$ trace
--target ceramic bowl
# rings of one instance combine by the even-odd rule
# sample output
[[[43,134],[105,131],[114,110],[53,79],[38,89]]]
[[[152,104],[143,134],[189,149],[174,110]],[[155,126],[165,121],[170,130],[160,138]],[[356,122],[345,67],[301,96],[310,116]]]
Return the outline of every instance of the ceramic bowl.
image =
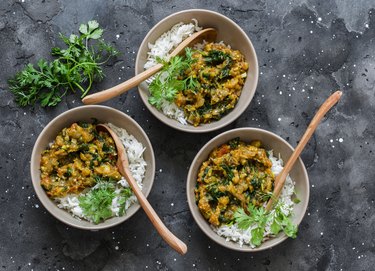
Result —
[[[187,197],[190,210],[196,222],[202,231],[210,238],[217,243],[227,248],[239,251],[252,252],[264,250],[273,247],[287,239],[287,237],[284,233],[280,233],[275,237],[264,242],[259,247],[253,248],[247,245],[241,246],[235,242],[229,241],[215,233],[209,224],[202,215],[197,207],[194,193],[198,172],[202,164],[208,157],[211,152],[217,147],[225,143],[234,138],[239,137],[241,141],[248,142],[252,140],[261,140],[266,150],[273,150],[274,157],[278,157],[279,153],[285,164],[293,152],[293,148],[284,139],[273,133],[262,129],[252,128],[238,128],[223,133],[217,136],[204,145],[195,157],[189,169],[187,180]],[[302,220],[308,206],[309,196],[309,181],[307,171],[300,157],[296,162],[290,174],[291,178],[295,183],[295,191],[300,202],[294,206],[294,213],[293,222],[299,225]]]
[[[133,135],[136,139],[142,143],[145,148],[144,154],[144,158],[147,163],[146,173],[143,182],[143,193],[147,196],[150,192],[154,181],[155,163],[153,148],[146,134],[140,126],[129,116],[115,109],[104,106],[93,105],[91,106],[83,106],[72,109],[61,114],[51,121],[43,130],[38,137],[34,146],[31,158],[31,173],[33,186],[38,197],[45,208],[56,218],[70,226],[87,230],[96,230],[108,228],[120,224],[128,219],[139,210],[140,206],[137,202],[131,205],[124,216],[111,218],[103,222],[96,225],[87,221],[74,218],[71,214],[64,210],[57,207],[55,203],[49,198],[41,186],[40,181],[40,169],[41,153],[53,142],[57,135],[63,128],[68,127],[73,123],[79,121],[84,121],[91,122],[93,118],[98,120],[101,123],[112,123],[118,127],[126,129],[129,134]]]
[[[170,30],[176,24],[180,22],[191,23],[192,19],[196,19],[201,27],[205,28],[212,27],[216,29],[218,33],[216,41],[222,41],[233,48],[241,51],[249,65],[249,69],[247,73],[247,78],[240,97],[234,109],[229,113],[217,121],[195,127],[192,125],[184,125],[173,119],[169,118],[156,108],[149,104],[148,100],[149,94],[148,86],[146,82],[141,83],[138,88],[142,100],[150,112],[157,118],[164,123],[176,129],[187,132],[198,133],[213,131],[223,127],[229,124],[235,120],[243,113],[250,103],[254,95],[258,80],[258,63],[256,53],[252,44],[246,33],[234,22],[225,16],[213,11],[198,9],[186,10],[175,13],[165,18],[155,25],[148,33],[144,39],[139,49],[136,60],[135,73],[138,74],[144,70],[144,65],[147,60],[148,44],[153,43],[164,33]]]

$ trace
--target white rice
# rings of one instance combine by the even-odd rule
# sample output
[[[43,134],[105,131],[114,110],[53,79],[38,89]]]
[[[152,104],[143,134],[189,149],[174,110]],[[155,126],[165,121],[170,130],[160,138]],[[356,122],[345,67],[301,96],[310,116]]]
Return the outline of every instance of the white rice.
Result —
[[[220,236],[224,237],[228,241],[233,241],[237,243],[241,246],[248,245],[254,248],[256,246],[251,243],[251,230],[256,227],[256,224],[252,226],[245,230],[238,228],[237,223],[230,225],[224,225],[217,227],[212,226],[213,230]],[[288,174],[277,204],[283,205],[282,212],[287,216],[292,214],[294,203],[292,200],[292,196],[294,193],[294,183]],[[278,158],[274,157],[272,151],[269,151],[269,157],[272,163],[272,167],[271,169],[275,176],[276,176],[282,171],[283,167],[283,161],[280,157]],[[270,226],[274,220],[267,222],[265,229],[264,236],[264,240],[272,236]],[[276,213],[272,209],[271,214]]]
[[[197,20],[193,19],[194,23],[184,24],[181,22],[175,25],[168,31],[164,33],[156,40],[154,44],[149,43],[148,46],[149,49],[147,61],[144,66],[144,70],[150,68],[154,66],[158,63],[157,59],[159,58],[166,61],[169,61],[170,53],[185,39],[195,32],[200,31],[202,28],[198,26]]]
[[[129,134],[125,129],[118,127],[110,123],[106,124],[114,131],[121,141],[125,147],[127,154],[129,162],[129,168],[133,177],[136,181],[141,190],[143,186],[143,180],[145,173],[147,164],[144,159],[143,155],[145,148],[134,136]],[[86,194],[82,193],[78,195],[74,194],[69,194],[62,198],[55,198],[58,208],[65,209],[72,214],[75,218],[82,218],[91,221],[88,217],[85,216],[82,209],[79,205],[79,197]],[[120,206],[119,202],[120,197],[116,196],[112,201],[112,205],[111,208],[113,216],[119,216]],[[124,188],[130,187],[126,180],[123,178],[117,182],[115,193],[119,195]],[[126,211],[137,199],[134,194],[126,200],[124,210]],[[91,188],[92,189],[98,188],[98,184]]]
[[[158,64],[157,58],[167,61],[169,61],[170,53],[185,39],[195,32],[200,31],[202,28],[198,26],[198,22],[193,18],[193,23],[183,24],[182,22],[175,25],[168,31],[164,33],[156,40],[154,44],[149,43],[148,45],[149,49],[147,61],[144,66],[144,70],[150,68]],[[187,123],[184,112],[174,103],[166,100],[162,100],[161,109],[163,113],[167,116],[180,122],[181,124],[186,125]],[[152,77],[145,81],[150,84],[155,77]]]

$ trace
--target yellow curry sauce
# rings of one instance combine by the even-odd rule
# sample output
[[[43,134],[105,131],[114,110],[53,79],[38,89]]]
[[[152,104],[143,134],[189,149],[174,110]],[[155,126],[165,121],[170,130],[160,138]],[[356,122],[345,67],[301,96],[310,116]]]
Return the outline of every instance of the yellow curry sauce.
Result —
[[[214,226],[219,226],[233,221],[233,215],[239,206],[246,209],[249,203],[260,206],[268,200],[273,190],[274,182],[274,175],[271,170],[272,163],[268,157],[265,149],[261,148],[261,142],[257,140],[247,144],[236,138],[214,149],[209,156],[208,160],[203,163],[199,170],[195,195],[198,207],[203,216]]]
[[[220,118],[234,108],[239,98],[247,75],[248,65],[240,51],[231,49],[226,45],[219,43],[207,43],[204,47],[202,51],[197,50],[192,54],[193,62],[190,68],[185,71],[184,78],[190,77],[198,81],[198,86],[193,88],[183,90],[178,92],[175,99],[176,105],[182,108],[188,121],[195,126],[197,126],[202,123],[207,123]]]
[[[48,196],[52,198],[63,197],[71,193],[75,194],[79,193],[85,189],[95,185],[97,177],[111,178],[113,180],[120,180],[121,176],[116,166],[117,157],[116,148],[112,138],[107,132],[96,132],[96,125],[87,123],[74,123],[68,128],[64,128],[58,135],[50,147],[42,153],[41,162],[41,184]]]

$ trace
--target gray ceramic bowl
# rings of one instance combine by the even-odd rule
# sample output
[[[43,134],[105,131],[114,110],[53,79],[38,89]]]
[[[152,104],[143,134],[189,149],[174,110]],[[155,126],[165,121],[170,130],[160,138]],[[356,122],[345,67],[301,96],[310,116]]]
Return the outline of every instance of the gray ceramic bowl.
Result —
[[[211,27],[215,28],[218,32],[217,41],[222,41],[233,48],[241,51],[249,64],[249,68],[246,81],[239,100],[234,109],[228,114],[220,119],[209,124],[203,124],[197,127],[190,125],[184,125],[173,119],[169,118],[148,103],[149,92],[147,84],[144,82],[138,86],[140,95],[145,105],[155,117],[164,123],[178,130],[195,133],[209,132],[223,127],[229,124],[239,117],[243,113],[250,103],[254,95],[258,80],[258,63],[256,53],[250,40],[246,34],[238,25],[228,18],[223,15],[212,11],[199,9],[193,9],[175,13],[163,19],[150,30],[144,39],[139,49],[136,60],[135,73],[138,74],[144,70],[144,65],[147,59],[148,43],[152,43],[164,33],[171,29],[172,26],[180,22],[188,23],[192,22],[192,19],[197,19],[200,26],[204,28]]]
[[[150,142],[146,134],[138,124],[129,116],[115,109],[104,106],[93,105],[91,106],[83,106],[72,109],[61,114],[51,121],[43,130],[38,137],[33,149],[31,160],[31,173],[33,186],[39,199],[46,209],[54,216],[61,221],[71,226],[82,229],[91,230],[96,230],[108,228],[124,222],[134,214],[140,207],[138,203],[133,204],[126,212],[125,216],[111,218],[97,225],[91,223],[84,220],[79,220],[73,217],[67,211],[58,208],[54,202],[49,198],[43,189],[40,184],[40,166],[41,154],[56,137],[63,128],[68,127],[73,123],[79,121],[92,121],[92,118],[96,118],[100,123],[105,123],[110,122],[119,127],[124,128],[139,141],[145,146],[144,158],[147,163],[146,173],[143,182],[143,192],[146,196],[150,193],[154,180],[155,164],[154,153]]]
[[[187,179],[187,197],[190,210],[196,222],[203,232],[214,241],[223,246],[235,250],[249,252],[261,251],[275,246],[288,238],[284,233],[281,233],[274,238],[266,241],[260,246],[256,248],[244,245],[242,247],[238,244],[231,241],[226,241],[225,238],[221,237],[214,232],[209,224],[201,214],[196,204],[194,192],[198,172],[201,165],[208,157],[212,150],[234,138],[239,137],[242,141],[249,142],[256,139],[261,140],[267,150],[273,150],[275,157],[279,154],[285,163],[293,152],[293,148],[284,140],[275,134],[265,130],[254,128],[238,128],[223,133],[210,140],[198,153],[194,159],[190,167]],[[309,198],[309,182],[306,169],[301,159],[299,158],[290,173],[291,178],[295,181],[295,188],[297,195],[301,202],[295,205],[294,210],[295,215],[293,219],[294,223],[300,224],[307,209]]]

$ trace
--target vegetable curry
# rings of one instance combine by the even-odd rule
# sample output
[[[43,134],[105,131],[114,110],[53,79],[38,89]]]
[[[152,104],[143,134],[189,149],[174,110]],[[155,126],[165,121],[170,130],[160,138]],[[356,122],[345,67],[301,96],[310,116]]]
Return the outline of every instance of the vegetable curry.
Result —
[[[175,98],[176,105],[182,108],[188,121],[195,126],[197,126],[202,123],[208,123],[213,120],[217,120],[234,108],[239,98],[247,75],[248,65],[240,51],[231,49],[227,46],[221,43],[207,43],[202,50],[194,50],[191,56],[192,62],[189,68],[185,70],[183,77],[185,81],[189,81],[186,88],[178,92]]]
[[[41,186],[45,189],[48,196],[52,198],[64,197],[68,194],[78,194],[86,188],[93,187],[96,183],[96,179],[104,178],[115,181],[120,180],[121,176],[116,166],[117,157],[116,148],[113,139],[108,133],[100,131],[96,132],[96,125],[85,123],[73,123],[69,128],[65,128],[59,133],[54,141],[49,148],[42,153],[41,162]]]
[[[240,141],[238,137],[213,150],[207,161],[203,162],[198,174],[197,185],[195,190],[195,194],[198,207],[204,217],[214,226],[218,226],[232,222],[234,219],[234,214],[238,208],[242,208],[246,210],[250,202],[255,206],[262,206],[269,199],[272,194],[274,183],[274,175],[271,170],[272,164],[265,149],[261,147],[262,143],[258,140],[253,141],[248,144]]]

